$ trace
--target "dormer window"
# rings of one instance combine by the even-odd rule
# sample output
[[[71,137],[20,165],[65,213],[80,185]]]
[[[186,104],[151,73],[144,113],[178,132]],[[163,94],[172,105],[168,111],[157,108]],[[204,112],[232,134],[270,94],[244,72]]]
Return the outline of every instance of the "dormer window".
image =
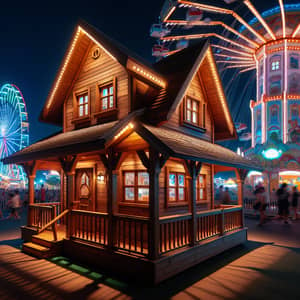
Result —
[[[111,83],[100,87],[100,111],[105,111],[109,110],[117,108],[116,107],[116,103],[115,98],[114,87],[113,83]]]
[[[184,125],[186,125],[200,128],[204,129],[205,127],[205,112],[206,108],[205,103],[204,103],[199,99],[193,98],[189,96],[188,95],[185,99],[184,103],[183,116],[183,121]]]
[[[88,93],[84,93],[77,96],[77,101],[78,117],[85,117],[89,115],[89,100]]]

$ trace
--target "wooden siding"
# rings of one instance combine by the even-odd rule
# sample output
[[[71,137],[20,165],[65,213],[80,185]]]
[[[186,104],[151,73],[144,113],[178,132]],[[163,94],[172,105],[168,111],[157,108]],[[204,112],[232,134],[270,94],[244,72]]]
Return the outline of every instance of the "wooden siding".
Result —
[[[169,120],[164,126],[174,129],[179,130],[189,135],[195,136],[209,141],[213,141],[213,122],[210,110],[210,107],[206,93],[200,81],[198,72],[194,77],[189,86],[185,95],[201,99],[205,99],[206,107],[206,116],[205,114],[206,131],[205,133],[201,133],[195,130],[182,126],[181,121],[181,114],[183,98],[172,116]]]
[[[116,89],[118,114],[118,118],[122,118],[127,115],[129,111],[128,74],[124,67],[122,66],[103,51],[101,51],[100,58],[95,59],[91,56],[96,47],[94,44],[88,51],[88,53],[72,89],[66,100],[64,115],[65,115],[65,126],[64,131],[70,131],[75,129],[73,121],[73,93],[89,89],[90,93],[90,105],[91,118],[90,125],[94,125],[97,123],[97,119],[93,115],[96,111],[96,90],[97,86],[111,81],[116,77]]]

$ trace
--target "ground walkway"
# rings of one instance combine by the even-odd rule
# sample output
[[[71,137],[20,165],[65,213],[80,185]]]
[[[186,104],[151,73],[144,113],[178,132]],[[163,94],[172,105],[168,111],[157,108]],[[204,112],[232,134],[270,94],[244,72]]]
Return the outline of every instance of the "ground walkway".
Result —
[[[290,225],[286,225],[276,221],[269,222],[263,227],[256,227],[257,219],[245,219],[249,228],[249,240],[245,245],[237,247],[203,263],[153,288],[137,286],[133,283],[126,283],[102,274],[100,270],[94,270],[75,263],[63,257],[58,257],[51,260],[38,260],[19,251],[20,233],[18,228],[25,220],[25,214],[21,220],[0,220],[0,299],[124,299],[206,299],[210,300],[217,299],[300,299],[300,220]]]

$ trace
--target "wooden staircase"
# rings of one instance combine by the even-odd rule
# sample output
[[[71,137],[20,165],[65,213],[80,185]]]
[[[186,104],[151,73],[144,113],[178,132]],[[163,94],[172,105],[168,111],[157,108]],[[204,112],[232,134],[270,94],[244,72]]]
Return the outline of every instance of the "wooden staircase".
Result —
[[[22,249],[25,253],[35,256],[39,258],[48,258],[60,255],[62,251],[63,247],[63,242],[66,236],[66,229],[65,225],[57,224],[57,221],[63,217],[68,214],[69,210],[66,210],[56,217],[39,230],[37,235],[33,235],[31,242],[24,243]],[[51,226],[52,230],[46,230]]]
[[[40,258],[48,258],[60,255],[62,251],[63,247],[63,241],[65,237],[65,232],[64,228],[59,228],[62,226],[59,226],[58,231],[58,238],[56,241],[53,239],[52,232],[50,231],[46,231],[40,234],[32,236],[32,241],[30,242],[24,243],[22,248],[23,252],[34,256]]]

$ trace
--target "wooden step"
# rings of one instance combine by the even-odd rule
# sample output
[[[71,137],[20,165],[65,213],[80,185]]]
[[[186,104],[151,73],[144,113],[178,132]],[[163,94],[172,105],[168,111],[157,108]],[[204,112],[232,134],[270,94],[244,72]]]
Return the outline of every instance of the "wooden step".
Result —
[[[39,245],[50,248],[61,246],[59,245],[62,244],[63,241],[61,240],[56,241],[48,239],[42,236],[38,235],[33,235],[32,238],[32,242]]]
[[[22,247],[23,252],[35,256],[39,258],[47,258],[52,256],[48,256],[51,254],[50,248],[30,242],[26,242],[28,243],[24,243]]]

